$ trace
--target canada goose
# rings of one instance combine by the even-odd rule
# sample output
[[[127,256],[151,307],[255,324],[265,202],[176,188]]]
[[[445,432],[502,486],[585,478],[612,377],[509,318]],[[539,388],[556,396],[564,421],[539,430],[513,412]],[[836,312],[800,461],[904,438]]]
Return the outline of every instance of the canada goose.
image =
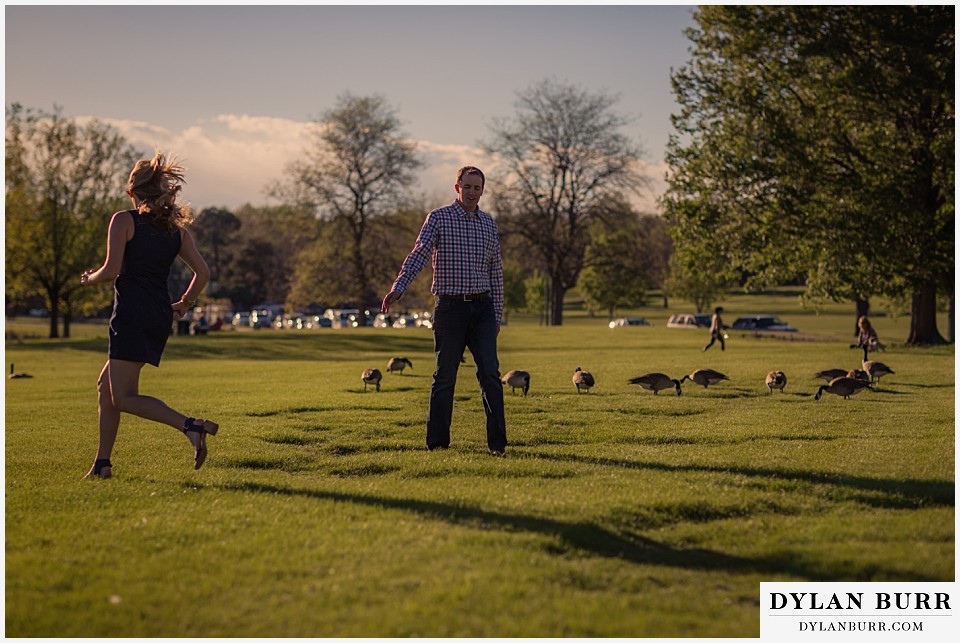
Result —
[[[722,380],[730,380],[727,376],[717,371],[710,369],[698,369],[689,375],[685,375],[680,381],[682,383],[688,379],[702,386],[706,389],[710,385],[716,384]]]
[[[820,386],[815,396],[815,400],[819,400],[823,392],[827,392],[841,396],[845,399],[860,392],[866,388],[871,388],[869,382],[864,381],[847,377],[838,377],[833,380],[827,385]]]
[[[582,387],[588,394],[590,388],[595,385],[595,380],[591,373],[584,371],[578,366],[573,374],[572,381],[576,387],[579,395]]]
[[[876,381],[879,382],[880,378],[888,374],[896,374],[889,366],[877,361],[867,361],[868,350],[865,345],[863,348],[863,355],[862,368],[870,378],[870,382],[872,383]]]
[[[781,371],[772,371],[767,374],[765,381],[766,386],[769,388],[771,396],[775,388],[780,390],[781,394],[782,394],[787,381],[786,375]]]
[[[368,384],[375,384],[377,392],[380,392],[380,384],[382,377],[382,375],[379,369],[371,368],[363,371],[361,378],[364,383],[364,392],[366,392]]]
[[[526,396],[529,389],[530,379],[530,375],[528,372],[521,370],[511,370],[503,376],[501,381],[506,385],[511,386],[512,394],[514,394],[516,388],[522,388],[524,396]]]
[[[846,377],[863,381],[869,382],[869,375],[865,371],[858,369],[851,369],[846,375]]]
[[[838,377],[844,377],[848,375],[848,371],[841,369],[827,369],[817,372],[815,375],[815,377],[823,379],[828,383],[834,379]]]
[[[679,380],[670,378],[666,375],[662,373],[651,373],[629,379],[628,383],[633,384],[637,384],[644,389],[653,391],[655,395],[661,390],[675,387],[677,396],[681,395],[681,385]]]
[[[399,370],[402,376],[404,368],[408,367],[412,369],[412,362],[408,358],[402,357],[392,357],[388,362],[387,369],[391,372]]]
[[[31,374],[23,372],[14,372],[14,365],[11,361],[10,369],[10,373],[8,377],[9,379],[30,378],[34,377]]]

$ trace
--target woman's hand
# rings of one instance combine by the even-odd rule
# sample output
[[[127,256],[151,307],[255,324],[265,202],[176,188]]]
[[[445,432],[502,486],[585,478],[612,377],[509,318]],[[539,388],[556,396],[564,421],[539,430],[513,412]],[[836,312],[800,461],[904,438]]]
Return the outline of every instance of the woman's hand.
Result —
[[[174,318],[178,320],[182,319],[190,307],[189,308],[188,304],[181,299],[180,301],[174,302],[171,306],[173,310]]]
[[[82,273],[81,278],[81,285],[87,285],[91,283],[90,276],[96,271],[92,269],[89,269]]]

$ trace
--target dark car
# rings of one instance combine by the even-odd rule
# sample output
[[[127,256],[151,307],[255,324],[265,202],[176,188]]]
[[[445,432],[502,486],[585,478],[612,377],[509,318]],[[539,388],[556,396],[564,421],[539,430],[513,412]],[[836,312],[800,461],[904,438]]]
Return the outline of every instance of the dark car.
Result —
[[[731,328],[735,330],[764,331],[789,332],[797,332],[797,328],[791,326],[774,315],[750,315],[737,318],[734,322]]]

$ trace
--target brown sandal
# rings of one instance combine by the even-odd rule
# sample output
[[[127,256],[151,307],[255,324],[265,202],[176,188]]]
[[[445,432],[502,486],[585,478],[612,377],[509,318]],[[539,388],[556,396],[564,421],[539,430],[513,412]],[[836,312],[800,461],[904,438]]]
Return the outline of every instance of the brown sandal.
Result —
[[[219,428],[215,422],[194,418],[189,418],[184,422],[183,431],[185,434],[191,432],[200,434],[200,439],[197,445],[195,445],[195,454],[194,458],[195,466],[195,471],[203,465],[208,453],[205,440],[205,433],[215,435]]]

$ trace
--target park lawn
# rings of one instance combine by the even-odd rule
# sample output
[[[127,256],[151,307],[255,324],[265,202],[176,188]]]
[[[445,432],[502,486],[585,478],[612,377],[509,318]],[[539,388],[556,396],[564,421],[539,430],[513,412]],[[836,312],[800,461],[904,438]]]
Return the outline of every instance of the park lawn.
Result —
[[[861,354],[848,348],[853,314],[844,307],[814,315],[787,297],[725,302],[727,323],[746,312],[778,313],[812,339],[790,341],[731,332],[727,351],[701,352],[706,332],[664,328],[667,314],[687,309],[642,309],[656,326],[607,329],[606,320],[573,313],[562,328],[544,328],[518,314],[501,332],[501,371],[522,367],[533,375],[528,398],[505,390],[509,445],[506,459],[487,455],[480,398],[469,354],[458,385],[451,450],[427,453],[423,429],[433,362],[431,333],[421,329],[224,332],[206,337],[172,337],[161,368],[145,367],[141,389],[192,415],[209,416],[222,424],[204,468],[194,472],[188,440],[171,429],[126,415],[114,455],[113,480],[82,480],[96,449],[96,378],[106,353],[105,326],[75,324],[73,340],[45,340],[45,326],[9,322],[6,359],[35,377],[6,383],[6,633],[10,636],[310,636],[482,636],[757,637],[760,581],[946,581],[954,578],[954,347],[915,349],[902,346],[910,320],[880,317],[874,321],[889,350],[877,356],[897,372],[849,401],[828,394],[815,403],[817,369],[858,366]],[[627,378],[656,370],[678,377],[703,366],[723,371],[731,380],[705,390],[687,381],[679,398],[668,390],[656,396],[626,383]],[[404,375],[385,373],[382,393],[362,393],[361,370],[405,354],[415,366]],[[597,386],[579,396],[569,378],[577,365],[595,374]],[[789,376],[785,393],[770,395],[762,381],[775,368]]]

